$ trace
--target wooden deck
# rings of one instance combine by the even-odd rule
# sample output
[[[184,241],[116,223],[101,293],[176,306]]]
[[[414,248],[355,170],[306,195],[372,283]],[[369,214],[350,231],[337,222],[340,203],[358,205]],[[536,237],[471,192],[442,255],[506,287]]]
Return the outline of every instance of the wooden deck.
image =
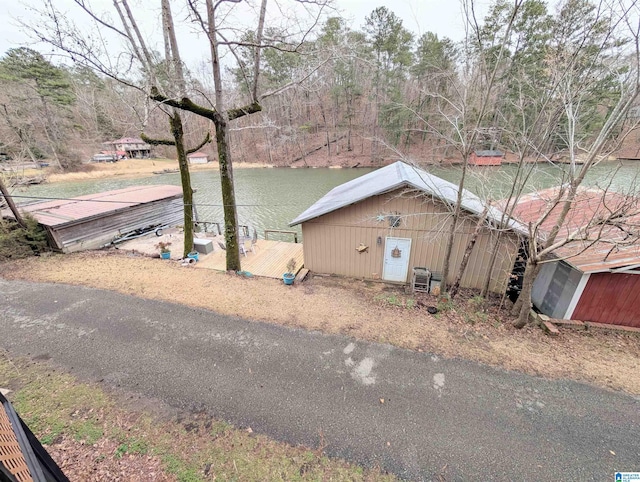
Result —
[[[249,251],[246,256],[240,255],[242,270],[249,272],[255,276],[259,276],[273,278],[281,278],[283,273],[287,272],[286,265],[292,257],[296,260],[296,272],[301,269],[304,263],[303,252],[303,245],[299,243],[291,243],[280,241],[264,240],[260,239],[257,243],[257,248],[254,253]],[[226,271],[226,251],[222,250],[215,244],[215,251],[205,256],[200,256],[200,261],[194,265],[198,268],[211,269],[222,271]]]

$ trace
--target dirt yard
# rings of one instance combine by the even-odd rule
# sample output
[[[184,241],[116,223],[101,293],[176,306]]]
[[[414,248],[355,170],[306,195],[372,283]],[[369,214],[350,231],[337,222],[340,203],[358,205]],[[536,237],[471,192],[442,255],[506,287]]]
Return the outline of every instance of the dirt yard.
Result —
[[[448,357],[457,357],[550,378],[568,378],[634,394],[640,394],[640,336],[599,330],[579,331],[563,329],[560,337],[550,337],[534,325],[518,331],[510,326],[507,309],[499,309],[499,299],[487,304],[475,298],[461,299],[452,304],[443,303],[427,295],[412,297],[397,289],[383,284],[358,280],[315,276],[299,285],[288,287],[277,279],[249,278],[181,265],[176,261],[166,261],[112,250],[68,255],[54,255],[11,262],[0,266],[0,276],[5,278],[75,284],[112,290],[144,298],[164,300],[213,310],[225,314],[328,333],[337,333],[414,350],[431,352]],[[441,309],[435,316],[428,313],[427,306],[437,306]]]

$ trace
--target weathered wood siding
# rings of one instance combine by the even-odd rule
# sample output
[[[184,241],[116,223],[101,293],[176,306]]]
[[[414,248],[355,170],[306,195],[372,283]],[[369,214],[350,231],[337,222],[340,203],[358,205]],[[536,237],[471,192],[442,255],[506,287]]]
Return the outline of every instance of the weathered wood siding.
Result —
[[[94,218],[84,219],[72,224],[47,228],[51,236],[55,241],[57,250],[67,253],[91,249],[97,249],[111,242],[115,236],[154,225],[175,225],[182,224],[184,220],[183,216],[182,197],[177,198],[160,200],[135,206],[115,212],[103,214]]]
[[[312,271],[368,279],[378,279],[382,277],[385,236],[412,238],[408,280],[410,279],[412,267],[425,267],[435,272],[442,272],[450,219],[450,214],[441,202],[399,191],[372,197],[360,202],[306,222],[302,224],[305,267]],[[461,283],[463,287],[482,288],[490,261],[491,247],[496,238],[496,233],[484,228],[478,238]],[[492,273],[490,289],[496,292],[504,291],[515,260],[518,244],[515,235],[509,234],[502,237],[497,260]],[[476,218],[468,218],[459,224],[453,249],[450,282],[455,277],[469,239],[475,227]],[[401,215],[401,225],[396,228],[390,227],[387,215]],[[359,253],[356,249],[362,243],[370,248],[365,252]],[[379,221],[377,216],[385,216],[384,220]],[[376,244],[379,236],[382,243]]]

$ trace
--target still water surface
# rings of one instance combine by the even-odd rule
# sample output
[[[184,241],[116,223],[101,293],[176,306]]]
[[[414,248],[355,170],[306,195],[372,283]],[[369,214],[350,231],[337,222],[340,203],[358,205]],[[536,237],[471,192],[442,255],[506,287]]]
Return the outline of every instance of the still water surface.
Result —
[[[293,169],[281,168],[277,169],[235,169],[234,174],[239,223],[257,228],[261,235],[265,229],[295,230],[300,234],[300,227],[289,228],[287,224],[335,186],[372,171],[372,169]],[[179,174],[165,174],[141,178],[127,179],[114,178],[40,185],[27,188],[14,194],[37,197],[71,197],[135,185],[180,184]],[[202,221],[223,222],[223,214],[221,200],[219,171],[192,172],[192,184],[196,190],[195,201],[199,217]],[[465,187],[483,197],[500,199],[508,195],[516,169],[512,164],[499,167],[480,167],[471,169],[471,174]],[[638,175],[640,164],[632,161],[622,163],[614,162],[603,163],[593,168],[586,180],[585,184],[605,187],[612,179],[613,190],[624,191],[631,186]],[[528,186],[528,191],[559,185],[561,170],[557,167],[540,164],[536,166]],[[428,170],[433,174],[455,183],[459,181],[460,169],[456,167],[432,167]]]

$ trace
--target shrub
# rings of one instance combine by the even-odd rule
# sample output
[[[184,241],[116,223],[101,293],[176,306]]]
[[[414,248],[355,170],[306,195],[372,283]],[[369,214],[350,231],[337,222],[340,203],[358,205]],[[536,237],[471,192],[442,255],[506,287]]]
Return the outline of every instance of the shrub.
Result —
[[[25,216],[26,229],[22,228],[17,222],[10,220],[0,219],[0,260],[16,259],[38,254],[48,249],[46,235],[45,231],[32,216]]]

